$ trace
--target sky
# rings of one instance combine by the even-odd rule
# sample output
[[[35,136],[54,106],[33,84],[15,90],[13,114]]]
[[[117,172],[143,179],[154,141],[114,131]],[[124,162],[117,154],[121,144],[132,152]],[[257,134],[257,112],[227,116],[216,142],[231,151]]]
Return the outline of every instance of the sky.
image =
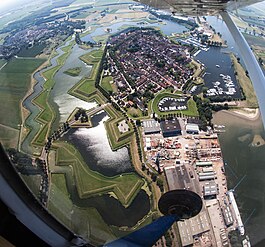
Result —
[[[0,0],[0,13],[4,12],[14,7],[16,7],[22,4],[24,4],[33,0]]]
[[[5,8],[11,6],[15,3],[17,2],[18,4],[19,0],[0,0],[0,9],[3,8]]]

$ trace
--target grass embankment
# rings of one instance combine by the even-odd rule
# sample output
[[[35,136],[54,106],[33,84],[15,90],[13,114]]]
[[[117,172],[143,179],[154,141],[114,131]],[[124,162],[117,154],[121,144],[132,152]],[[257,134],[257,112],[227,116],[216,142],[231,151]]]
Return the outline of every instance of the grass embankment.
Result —
[[[56,149],[56,164],[59,166],[68,166],[70,165],[73,169],[73,174],[78,193],[80,198],[86,198],[94,196],[99,196],[103,194],[107,194],[113,192],[119,201],[127,208],[131,203],[140,190],[144,183],[143,179],[134,173],[128,173],[120,175],[113,177],[107,177],[97,172],[95,172],[89,169],[87,164],[85,164],[81,155],[74,147],[69,144],[61,142],[59,142],[54,145]]]
[[[101,87],[105,89],[105,91],[110,92],[117,92],[118,90],[117,91],[117,87],[113,82],[113,77],[111,76],[106,76],[102,78],[101,83],[100,82]]]
[[[234,54],[231,53],[230,55],[235,71],[237,74],[236,76],[237,80],[242,88],[246,97],[246,103],[245,107],[256,108],[258,107],[257,99],[255,93],[252,83],[249,77],[247,76],[246,75],[245,71],[241,64],[237,61],[237,59]]]
[[[36,97],[33,99],[33,103],[37,105],[40,109],[40,113],[37,116],[35,120],[41,124],[41,127],[38,133],[32,142],[33,144],[38,145],[44,145],[46,139],[49,132],[51,128],[51,126],[55,118],[55,113],[50,103],[49,104],[49,99],[50,93],[55,83],[54,78],[55,75],[58,70],[62,67],[70,53],[72,48],[75,42],[71,42],[70,44],[62,49],[65,53],[58,57],[57,60],[58,65],[46,71],[42,74],[43,76],[46,80],[44,84],[43,85],[43,89],[41,93]]]
[[[160,116],[164,116],[170,114],[182,113],[183,114],[187,116],[198,116],[198,112],[197,109],[196,104],[192,98],[189,99],[187,103],[188,110],[180,110],[161,112],[158,108],[159,101],[166,97],[176,98],[180,98],[182,96],[180,95],[164,92],[157,94],[153,101],[152,104],[153,111],[158,115]]]
[[[26,184],[30,189],[35,196],[38,197],[39,195],[40,190],[39,190],[41,183],[41,175],[25,175],[21,174],[21,176]]]
[[[204,69],[202,69],[201,64],[196,61],[197,60],[192,60],[190,64],[191,66],[194,70],[194,75],[192,76],[196,79],[193,82],[194,84],[199,85],[204,83],[204,81],[202,77],[201,76],[204,71]]]
[[[49,197],[48,204],[48,209],[55,217],[72,230],[79,235],[81,235],[90,240],[92,244],[96,246],[104,244],[106,239],[113,239],[114,237],[112,232],[95,208],[81,208],[74,205],[69,197],[68,192],[63,191],[60,186],[63,184],[64,188],[66,185],[65,174],[53,174],[51,178],[51,184]]]
[[[80,68],[82,67],[74,67],[76,68],[71,68],[63,72],[66,74],[74,77],[79,76],[79,74],[80,74],[82,69]]]
[[[1,118],[0,119],[1,129],[5,129],[0,132],[0,139],[4,145],[15,147],[17,143],[17,130],[19,130],[22,119],[21,118],[21,102],[26,94],[30,87],[31,79],[31,75],[40,65],[47,60],[34,58],[30,59],[18,59],[14,58],[5,65],[0,71],[0,102],[1,106],[0,111]],[[11,141],[10,136],[13,136]]]
[[[91,72],[89,76],[84,78],[70,89],[68,93],[74,96],[87,101],[90,101],[95,99],[98,103],[103,103],[105,102],[105,98],[98,93],[97,94],[97,89],[95,86],[96,77],[97,75],[101,59],[102,59],[103,51],[104,47],[92,51],[80,57],[80,59],[86,63],[87,64],[92,66],[92,68]]]
[[[129,131],[122,133],[121,134],[118,128],[118,123],[126,119],[125,118],[120,112],[119,112],[113,108],[114,107],[110,105],[104,108],[110,118],[105,122],[105,127],[107,132],[110,145],[112,149],[112,150],[116,150],[120,148],[129,144],[130,144],[133,133],[133,129],[132,124],[128,122],[129,127]]]

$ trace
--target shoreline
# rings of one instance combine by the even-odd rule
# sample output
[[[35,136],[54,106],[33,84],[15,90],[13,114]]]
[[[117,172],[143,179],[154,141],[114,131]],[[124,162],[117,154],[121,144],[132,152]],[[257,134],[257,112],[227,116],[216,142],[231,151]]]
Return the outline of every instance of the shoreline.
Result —
[[[240,118],[247,120],[253,121],[257,120],[260,117],[260,113],[259,108],[252,109],[250,108],[241,108],[243,109],[235,110],[223,110],[223,112],[227,113]],[[252,111],[255,110],[255,112]],[[247,112],[248,111],[250,112]]]

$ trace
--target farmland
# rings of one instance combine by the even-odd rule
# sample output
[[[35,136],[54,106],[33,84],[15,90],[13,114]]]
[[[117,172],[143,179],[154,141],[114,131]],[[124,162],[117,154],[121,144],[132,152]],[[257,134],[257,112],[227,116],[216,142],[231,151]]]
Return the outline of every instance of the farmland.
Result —
[[[0,112],[1,116],[0,123],[4,126],[10,127],[14,129],[19,129],[19,125],[21,124],[21,109],[20,104],[23,98],[26,94],[29,89],[31,81],[31,74],[46,60],[40,59],[34,59],[14,59],[9,62],[5,67],[0,70],[0,104],[6,107],[1,107]],[[0,133],[0,140],[4,139],[9,135],[11,130],[9,132],[4,131]]]

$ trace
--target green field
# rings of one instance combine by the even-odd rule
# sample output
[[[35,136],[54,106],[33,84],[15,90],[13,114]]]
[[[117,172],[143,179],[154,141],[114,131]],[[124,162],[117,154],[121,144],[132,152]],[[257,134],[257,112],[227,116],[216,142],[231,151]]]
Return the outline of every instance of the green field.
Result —
[[[198,116],[198,112],[197,109],[196,104],[192,98],[189,99],[187,104],[188,108],[187,110],[179,110],[163,112],[160,112],[158,108],[158,104],[162,98],[169,97],[176,98],[181,97],[181,95],[169,93],[167,92],[163,92],[156,95],[152,103],[152,108],[155,113],[160,116],[165,116],[169,114],[172,114],[181,113],[187,116]]]
[[[74,67],[76,68],[71,68],[63,72],[66,74],[74,77],[79,76],[79,75],[81,72],[82,68],[80,67]]]
[[[40,192],[41,179],[41,175],[21,175],[21,177],[22,177],[24,181],[30,189],[35,196],[38,197]]]
[[[5,107],[0,107],[0,115],[2,116],[0,119],[0,124],[2,124],[14,128],[19,129],[19,125],[21,122],[21,112],[20,103],[26,94],[29,89],[31,80],[31,75],[45,60],[41,59],[37,59],[12,59],[0,72],[0,104]]]
[[[103,52],[104,47],[101,47],[101,48],[91,51],[79,58],[87,64],[92,66],[92,69],[89,76],[85,77],[81,80],[69,90],[69,94],[82,99],[85,100],[91,100],[91,96],[93,96],[97,91],[96,87],[95,86],[95,82]]]
[[[138,108],[131,107],[129,108],[128,108],[127,112],[130,117],[134,118],[138,118],[143,116],[142,111]]]
[[[258,104],[256,96],[251,80],[246,76],[245,71],[241,64],[239,63],[238,62],[236,58],[232,53],[231,55],[231,60],[234,66],[234,68],[237,73],[236,78],[243,90],[246,97],[246,107],[254,107],[254,108],[258,107]]]
[[[66,183],[65,175],[61,173],[52,173],[51,176],[51,180],[58,189],[59,187],[61,191],[64,195],[69,196],[69,194]]]
[[[243,35],[247,41],[249,45],[255,45],[263,47],[265,47],[265,45],[264,38],[262,37],[255,36],[243,33]]]
[[[41,45],[36,45],[31,48],[24,48],[18,53],[18,57],[34,57],[42,53],[42,52],[46,46],[45,44],[39,44]]]
[[[100,84],[102,88],[103,88],[108,92],[117,92],[117,88],[115,84],[111,83],[112,81],[113,83],[113,77],[111,76],[105,76],[107,77],[103,77],[101,81],[101,84]]]
[[[51,184],[50,192],[48,202],[48,209],[58,220],[71,229],[77,234],[82,236],[90,240],[90,243],[96,246],[102,245],[107,239],[114,240],[115,238],[111,230],[103,220],[98,211],[94,208],[81,208],[74,205],[68,196],[63,193],[60,188],[57,187],[56,182],[54,182],[54,177],[52,177]]]
[[[0,69],[6,62],[6,60],[0,59]]]
[[[90,170],[83,160],[81,154],[71,145],[67,143],[63,142],[56,142],[55,145],[57,153],[56,154],[56,165],[65,167],[66,166],[71,166],[73,169],[73,174],[78,193],[80,198],[87,198],[93,196],[98,196],[103,194],[107,194],[111,192],[115,194],[119,201],[127,208],[145,183],[137,174],[133,173],[129,173],[113,177],[107,177],[97,172]],[[56,182],[58,187],[63,188],[62,190],[66,195],[67,191],[64,183],[62,182],[63,178],[56,175]]]

